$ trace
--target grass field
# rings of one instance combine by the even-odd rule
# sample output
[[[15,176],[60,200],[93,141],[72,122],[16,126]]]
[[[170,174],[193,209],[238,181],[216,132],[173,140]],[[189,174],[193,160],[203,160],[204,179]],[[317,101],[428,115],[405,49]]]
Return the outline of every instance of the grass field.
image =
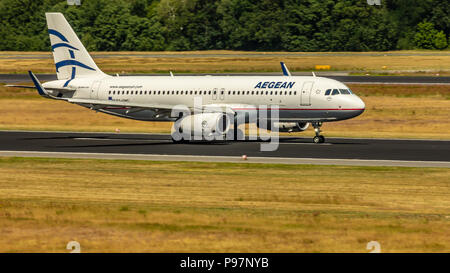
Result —
[[[450,139],[450,86],[419,86],[397,85],[350,85],[353,91],[362,97],[366,104],[366,112],[361,116],[350,120],[333,123],[327,123],[322,127],[326,136],[355,137],[384,137],[417,138]],[[110,116],[67,103],[44,99],[38,96],[35,91],[22,89],[8,88],[0,85],[0,108],[2,112],[0,123],[0,130],[40,130],[63,131],[99,131],[114,132],[117,127],[122,132],[141,132],[166,133],[170,132],[171,123],[145,122],[131,120]],[[305,132],[293,135],[313,136],[312,128]]]
[[[192,52],[92,52],[93,57],[97,64],[104,72],[111,73],[166,73],[170,70],[176,73],[206,73],[229,72],[281,72],[279,62],[284,61],[291,71],[314,71],[316,65],[330,65],[332,71],[342,71],[386,73],[430,73],[434,74],[438,72],[442,75],[450,75],[450,55],[448,51],[409,51],[387,52],[342,52],[320,53],[258,52],[217,51]],[[0,73],[26,73],[29,69],[36,73],[54,73],[55,69],[51,52],[0,52]],[[144,57],[149,54],[158,57]]]
[[[0,158],[0,248],[0,252],[69,252],[65,248],[68,242],[74,240],[80,242],[82,252],[365,252],[368,241],[379,241],[382,252],[450,252],[450,169],[378,167],[356,167],[250,164],[166,162],[147,162],[137,161]]]

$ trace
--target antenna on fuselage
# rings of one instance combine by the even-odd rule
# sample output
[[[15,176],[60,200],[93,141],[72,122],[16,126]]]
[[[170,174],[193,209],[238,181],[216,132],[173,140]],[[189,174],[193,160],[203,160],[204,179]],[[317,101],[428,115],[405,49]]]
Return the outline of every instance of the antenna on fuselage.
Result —
[[[291,76],[291,74],[287,67],[286,66],[284,62],[280,62],[284,77],[285,76]]]
[[[316,75],[313,70],[312,73],[313,77],[316,77]]]
[[[173,79],[174,76],[172,72],[173,71],[170,71],[170,75]]]

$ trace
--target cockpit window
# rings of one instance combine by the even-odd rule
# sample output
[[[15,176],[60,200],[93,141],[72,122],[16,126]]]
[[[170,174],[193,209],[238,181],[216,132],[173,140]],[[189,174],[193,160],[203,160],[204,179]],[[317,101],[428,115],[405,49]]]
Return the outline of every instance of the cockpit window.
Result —
[[[331,92],[331,89],[328,89],[327,91],[326,89],[325,96],[329,96]]]
[[[340,94],[338,90],[339,89],[333,89],[332,95],[339,95]]]
[[[350,90],[344,89],[339,89],[341,94],[347,95],[352,94],[348,91]]]

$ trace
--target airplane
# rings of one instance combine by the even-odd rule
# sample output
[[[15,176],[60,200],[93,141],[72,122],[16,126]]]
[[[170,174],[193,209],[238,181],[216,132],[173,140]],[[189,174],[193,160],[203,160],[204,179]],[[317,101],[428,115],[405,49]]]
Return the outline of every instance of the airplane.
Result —
[[[186,143],[194,133],[212,136],[229,136],[231,140],[243,139],[243,133],[237,127],[244,123],[255,123],[258,128],[288,132],[298,132],[305,131],[311,123],[315,130],[314,143],[325,143],[325,138],[321,133],[321,124],[355,118],[365,111],[365,103],[343,83],[329,78],[313,76],[292,76],[285,64],[281,62],[283,76],[174,76],[172,72],[167,76],[113,76],[103,73],[97,66],[65,18],[62,13],[45,13],[46,17],[53,55],[56,68],[57,80],[41,83],[31,71],[28,71],[34,86],[11,86],[15,87],[36,88],[41,97],[69,102],[100,112],[120,117],[145,121],[170,121],[179,127],[171,129],[182,134],[178,139],[172,131],[172,140],[176,143]],[[260,110],[278,110],[277,117],[259,115]],[[185,106],[183,115],[173,109],[181,105]],[[256,113],[256,118],[248,119]]]

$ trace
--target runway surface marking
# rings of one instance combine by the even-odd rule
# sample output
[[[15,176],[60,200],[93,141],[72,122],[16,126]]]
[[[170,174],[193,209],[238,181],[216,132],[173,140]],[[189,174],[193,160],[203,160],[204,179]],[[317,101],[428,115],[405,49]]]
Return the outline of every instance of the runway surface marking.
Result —
[[[450,162],[428,161],[412,161],[390,160],[370,160],[348,159],[328,159],[306,158],[279,158],[257,157],[248,157],[246,161],[239,157],[227,156],[197,156],[175,155],[166,155],[154,154],[150,155],[136,154],[95,153],[79,153],[57,152],[18,151],[0,151],[0,156],[9,157],[34,157],[57,158],[99,159],[122,160],[137,160],[160,161],[179,161],[202,162],[217,162],[240,163],[255,163],[278,164],[324,165],[366,166],[378,166],[401,167],[427,167],[450,168]]]

